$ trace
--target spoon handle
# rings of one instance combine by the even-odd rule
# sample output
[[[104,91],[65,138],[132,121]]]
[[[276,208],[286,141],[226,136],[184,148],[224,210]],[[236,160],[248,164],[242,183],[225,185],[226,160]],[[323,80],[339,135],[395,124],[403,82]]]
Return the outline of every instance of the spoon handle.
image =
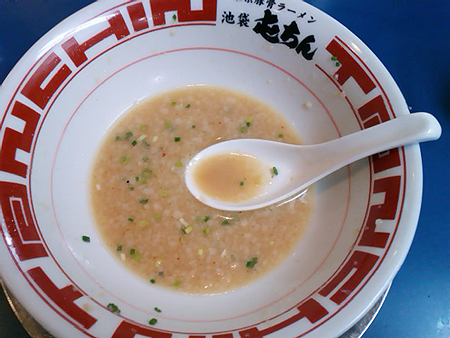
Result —
[[[424,141],[435,140],[439,138],[441,134],[441,127],[435,117],[427,113],[414,113],[399,117],[363,130],[322,144],[327,151],[331,161],[337,166],[341,167],[368,156],[391,149],[410,144]]]

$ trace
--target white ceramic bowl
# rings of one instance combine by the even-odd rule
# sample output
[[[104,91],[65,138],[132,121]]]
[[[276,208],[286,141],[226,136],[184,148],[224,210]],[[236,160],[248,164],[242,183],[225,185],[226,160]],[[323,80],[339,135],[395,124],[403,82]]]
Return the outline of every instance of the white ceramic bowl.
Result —
[[[305,143],[323,142],[408,113],[406,104],[394,81],[374,54],[353,34],[327,15],[303,2],[286,0],[283,6],[257,1],[112,1],[95,3],[67,19],[47,34],[21,59],[2,86],[0,101],[1,120],[0,197],[2,212],[0,251],[1,276],[18,299],[45,328],[57,337],[133,337],[137,335],[152,337],[337,337],[365,314],[388,286],[403,262],[415,232],[421,201],[422,178],[420,153],[417,145],[400,148],[357,162],[319,182],[315,187],[314,213],[305,235],[295,250],[282,265],[256,282],[230,292],[214,295],[188,295],[155,287],[135,276],[119,264],[102,245],[90,213],[87,183],[91,164],[99,143],[109,126],[136,101],[172,88],[193,84],[212,84],[244,91],[272,105],[292,123]],[[120,305],[120,316],[107,309],[108,302]],[[81,241],[82,235],[90,235],[91,243]],[[151,327],[148,320],[154,317],[159,321]],[[154,306],[164,310],[155,314]]]

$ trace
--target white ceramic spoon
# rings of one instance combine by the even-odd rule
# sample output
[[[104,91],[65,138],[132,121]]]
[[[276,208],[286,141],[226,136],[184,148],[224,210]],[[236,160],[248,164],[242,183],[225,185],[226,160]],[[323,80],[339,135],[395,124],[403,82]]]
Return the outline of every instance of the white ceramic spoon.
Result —
[[[441,134],[441,127],[437,120],[431,115],[427,113],[414,113],[401,116],[397,118],[334,140],[319,144],[311,145],[295,145],[259,139],[236,139],[215,144],[197,153],[187,165],[185,173],[185,182],[191,193],[199,200],[205,204],[216,209],[234,211],[240,211],[257,209],[283,201],[297,194],[313,183],[335,171],[347,165],[370,155],[413,143],[438,139]],[[221,201],[210,197],[200,190],[193,179],[193,172],[201,159],[211,156],[226,153],[233,153],[249,155],[270,166],[276,166],[278,173],[264,189],[261,194],[244,201],[234,202]]]

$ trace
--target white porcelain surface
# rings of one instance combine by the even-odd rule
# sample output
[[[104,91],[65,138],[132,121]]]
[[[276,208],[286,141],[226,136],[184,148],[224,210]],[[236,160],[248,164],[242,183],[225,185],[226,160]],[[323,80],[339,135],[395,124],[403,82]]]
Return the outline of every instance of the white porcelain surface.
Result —
[[[192,1],[195,11],[168,9],[164,23],[157,22],[157,6],[170,3],[152,0],[125,2],[114,0],[95,3],[66,20],[43,37],[21,60],[7,78],[0,93],[2,155],[0,176],[2,216],[0,250],[0,269],[2,277],[17,298],[44,327],[57,337],[133,337],[135,333],[150,337],[187,337],[191,336],[222,337],[336,337],[350,327],[373,305],[389,284],[405,258],[414,234],[420,209],[422,182],[420,150],[417,145],[401,148],[376,160],[372,158],[359,161],[333,174],[314,186],[314,214],[304,237],[285,262],[263,278],[243,288],[217,295],[188,295],[159,288],[131,274],[105,249],[93,222],[88,199],[89,171],[98,145],[109,126],[124,112],[140,100],[169,89],[192,84],[210,84],[241,90],[270,104],[290,121],[306,144],[323,142],[360,130],[372,118],[385,120],[410,113],[393,79],[372,52],[348,30],[323,13],[305,3],[286,0],[284,9],[242,1]],[[266,14],[277,15],[280,40],[285,27],[295,21],[299,28],[297,44],[309,35],[314,36],[310,52],[316,50],[311,61],[283,43],[271,43],[255,30]],[[71,39],[94,44],[85,52],[86,60],[79,65],[83,52],[74,61],[63,48]],[[43,64],[53,56],[55,68],[42,77]],[[105,306],[115,302],[121,309],[120,315],[111,313]],[[66,74],[48,97],[41,92],[50,89],[61,74]],[[248,14],[248,27],[239,23],[239,14]],[[27,90],[33,78],[38,82],[31,96]],[[101,32],[107,36],[99,42],[90,39]],[[147,323],[152,317],[159,319],[154,327]],[[337,62],[326,48],[339,53]],[[91,243],[81,241],[83,234],[91,237]],[[15,163],[9,155],[16,145]],[[291,36],[285,43],[296,42]],[[163,313],[154,312],[156,305]]]

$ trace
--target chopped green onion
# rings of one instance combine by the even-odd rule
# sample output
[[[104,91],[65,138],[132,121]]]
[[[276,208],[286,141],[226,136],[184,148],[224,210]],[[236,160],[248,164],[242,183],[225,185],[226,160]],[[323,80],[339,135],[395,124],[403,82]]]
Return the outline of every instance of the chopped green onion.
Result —
[[[149,320],[149,324],[151,325],[155,325],[157,323],[157,319],[155,318],[153,318]]]
[[[139,181],[139,176],[135,176],[135,180],[136,182]]]
[[[257,264],[258,260],[258,258],[256,257],[252,257],[251,260],[247,261],[246,263],[246,267],[248,268],[252,268]]]
[[[163,311],[157,307],[154,307],[154,309],[156,312],[160,313]]]
[[[143,157],[142,160],[143,162],[147,163],[148,161],[148,157]]]
[[[115,141],[119,141],[121,139],[119,135],[116,135],[115,137]]]
[[[246,125],[244,125],[240,127],[239,130],[241,133],[246,133],[248,130],[248,126]]]
[[[278,175],[278,169],[274,166],[272,169],[272,171],[275,176]]]
[[[174,106],[178,103],[176,101],[172,101],[171,104],[173,106]]]
[[[230,225],[229,220],[226,219],[222,221],[222,225],[229,225],[229,223]]]
[[[123,245],[119,244],[118,243],[116,251],[117,250],[118,251],[122,251],[122,246]]]
[[[140,219],[137,223],[137,226],[141,228],[145,228],[149,226],[150,224],[150,222],[144,219],[141,220]]]
[[[83,241],[89,243],[90,241],[90,237],[88,236],[83,235],[82,238]]]
[[[129,255],[134,255],[135,253],[135,249],[133,248],[131,248],[129,252],[131,254]]]
[[[283,134],[281,133],[279,134],[278,135],[279,138],[283,138]]]
[[[181,137],[174,137],[174,141],[176,142],[180,142],[181,141]]]
[[[151,278],[153,279],[150,279],[150,283],[154,284],[155,283],[156,283],[155,279]]]
[[[246,126],[249,127],[250,127],[251,123],[252,123],[253,119],[252,117],[248,117],[246,121]]]
[[[132,135],[133,137],[133,133],[130,131],[129,131],[125,133],[125,138],[126,140],[129,139]]]
[[[132,187],[131,185],[129,188],[130,191],[133,191],[134,189],[133,185]]]
[[[205,216],[203,219],[203,222],[207,222],[211,219],[210,218],[209,216]]]
[[[121,156],[119,159],[120,162],[123,163],[127,163],[129,162],[129,158],[126,156]]]
[[[130,217],[131,218],[128,218],[129,223],[130,222],[133,222],[134,220],[134,219]]]
[[[136,253],[133,258],[137,261],[140,261],[141,256],[140,253]]]
[[[108,310],[112,311],[111,312],[120,314],[120,310],[118,306],[117,305],[113,303],[109,303],[107,306]]]
[[[188,234],[193,230],[192,226],[188,225],[189,226],[183,227],[182,226],[181,230],[184,234]]]
[[[135,141],[134,139],[131,143],[132,146],[135,146],[137,143],[136,139]]]
[[[175,281],[173,285],[175,286],[179,286],[180,285],[180,281],[178,280],[176,281]]]
[[[144,204],[145,204],[149,201],[148,200],[147,198],[141,198],[139,201],[139,203]]]
[[[240,181],[239,184],[240,186],[244,186],[244,181]]]
[[[340,66],[340,62],[335,62],[335,66],[337,67]]]
[[[164,121],[164,124],[166,128],[168,128],[172,127],[172,125],[170,121]]]
[[[191,125],[191,128],[194,129],[197,127],[195,125]]]
[[[203,229],[203,233],[206,235],[210,233],[211,231],[212,230],[208,227],[207,227]]]
[[[190,108],[191,105],[189,103],[187,104],[186,104],[185,108]]]
[[[142,179],[143,178],[149,178],[153,173],[153,171],[151,169],[147,168],[145,170],[144,168],[141,172]]]
[[[175,166],[178,167],[182,167],[183,166],[181,161],[179,160],[178,160],[175,162]]]
[[[143,124],[141,126],[140,124],[139,130],[143,132],[147,131],[147,125]]]
[[[157,221],[161,220],[162,216],[162,215],[158,213],[154,213],[156,214],[153,214],[153,218],[156,222]]]
[[[151,145],[144,139],[143,138],[142,143],[145,147],[149,147]]]
[[[331,56],[331,60],[336,61],[337,59],[337,57],[335,56]]]

